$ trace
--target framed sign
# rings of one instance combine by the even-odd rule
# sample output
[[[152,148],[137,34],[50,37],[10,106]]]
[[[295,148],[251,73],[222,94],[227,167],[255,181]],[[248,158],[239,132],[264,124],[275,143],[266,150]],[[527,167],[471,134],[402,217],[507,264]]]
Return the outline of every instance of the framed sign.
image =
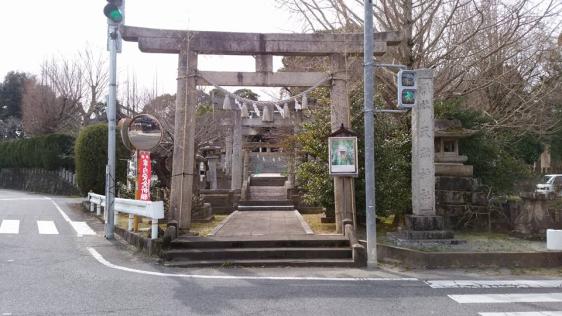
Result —
[[[354,135],[349,137],[329,137],[329,173],[333,176],[350,176],[354,177],[358,175],[357,139]]]

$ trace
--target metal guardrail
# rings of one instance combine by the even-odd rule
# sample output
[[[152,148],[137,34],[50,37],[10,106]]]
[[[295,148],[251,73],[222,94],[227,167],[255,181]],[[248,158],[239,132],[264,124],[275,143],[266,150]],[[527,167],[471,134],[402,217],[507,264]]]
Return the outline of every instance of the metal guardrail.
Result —
[[[129,214],[128,225],[128,230],[132,232],[134,215],[150,218],[152,222],[151,231],[151,238],[155,240],[158,236],[158,220],[164,218],[164,206],[163,201],[146,201],[117,198],[116,197],[114,207],[114,223],[117,223],[118,215],[120,213]],[[105,209],[105,196],[93,193],[88,193],[88,200],[90,203],[90,212],[96,211],[97,216],[101,215],[102,207]],[[104,211],[104,219],[107,223],[106,213]]]

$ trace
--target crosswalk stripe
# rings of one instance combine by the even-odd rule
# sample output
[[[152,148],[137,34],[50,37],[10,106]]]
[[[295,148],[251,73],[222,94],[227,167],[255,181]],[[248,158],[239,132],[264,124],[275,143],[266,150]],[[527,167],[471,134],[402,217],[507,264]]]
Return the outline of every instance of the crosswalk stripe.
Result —
[[[461,304],[469,304],[482,303],[486,304],[497,303],[524,303],[547,302],[562,302],[562,293],[543,293],[539,294],[487,294],[465,295],[447,295],[452,299]]]
[[[435,289],[456,288],[528,288],[558,288],[562,287],[562,280],[430,280],[425,282],[431,287]]]
[[[70,224],[76,232],[78,236],[89,235],[96,235],[94,231],[88,226],[86,222],[79,222],[69,221]]]
[[[37,221],[37,223],[39,234],[50,234],[54,235],[59,234],[59,233],[55,225],[54,221]]]
[[[480,316],[562,316],[562,311],[538,311],[534,312],[513,312],[501,313],[487,312],[479,313]]]
[[[18,234],[19,232],[19,227],[20,221],[18,220],[3,220],[0,226],[0,234]]]

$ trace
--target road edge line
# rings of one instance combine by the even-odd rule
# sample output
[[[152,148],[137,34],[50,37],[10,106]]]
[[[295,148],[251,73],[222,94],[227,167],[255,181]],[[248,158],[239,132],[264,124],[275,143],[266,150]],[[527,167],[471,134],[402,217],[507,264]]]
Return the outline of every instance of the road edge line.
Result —
[[[266,280],[289,281],[331,281],[354,282],[392,281],[420,281],[416,278],[369,278],[367,277],[363,278],[359,277],[355,278],[349,277],[344,278],[328,277],[286,277],[264,276],[243,276],[221,275],[208,275],[186,274],[178,274],[168,273],[149,271],[125,267],[114,264],[108,261],[96,250],[91,247],[87,247],[87,249],[92,256],[100,263],[106,267],[118,270],[135,273],[148,275],[170,277],[175,277],[197,279],[215,279],[222,280],[226,279],[231,280]]]

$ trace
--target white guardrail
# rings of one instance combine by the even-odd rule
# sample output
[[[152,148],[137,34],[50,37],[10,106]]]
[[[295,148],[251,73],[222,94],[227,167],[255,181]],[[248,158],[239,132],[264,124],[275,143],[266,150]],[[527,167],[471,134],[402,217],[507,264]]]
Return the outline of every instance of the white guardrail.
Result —
[[[155,240],[158,236],[158,220],[164,218],[164,207],[162,201],[146,201],[126,199],[119,198],[115,198],[114,209],[114,223],[117,224],[119,212],[129,214],[128,223],[128,230],[132,232],[133,226],[134,215],[150,218],[152,222],[151,231],[151,238]],[[88,193],[88,200],[90,203],[90,211],[92,212],[96,211],[96,215],[100,216],[102,211],[101,208],[105,208],[105,196],[93,193]],[[107,221],[107,213],[104,211],[104,220]]]

